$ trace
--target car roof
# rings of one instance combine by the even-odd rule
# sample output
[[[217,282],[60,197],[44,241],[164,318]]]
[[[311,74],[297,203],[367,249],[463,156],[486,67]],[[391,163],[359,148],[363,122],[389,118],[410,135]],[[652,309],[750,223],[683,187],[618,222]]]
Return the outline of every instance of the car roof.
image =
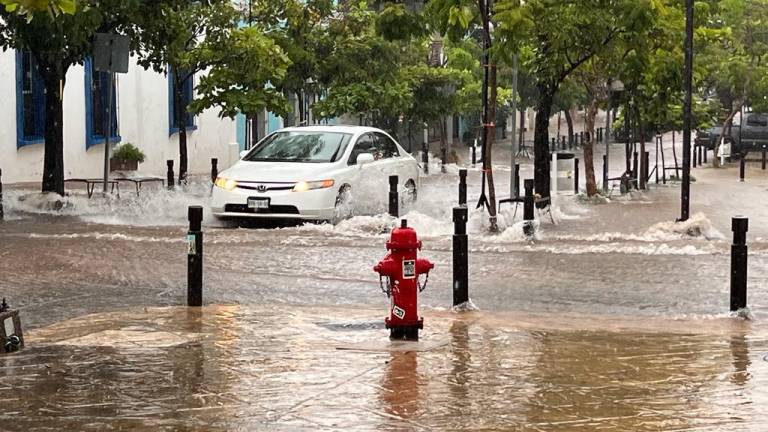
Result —
[[[312,132],[336,132],[354,134],[360,134],[370,132],[384,132],[383,130],[376,128],[367,126],[347,125],[311,125],[307,126],[289,127],[278,130],[280,131],[299,132],[299,131]]]

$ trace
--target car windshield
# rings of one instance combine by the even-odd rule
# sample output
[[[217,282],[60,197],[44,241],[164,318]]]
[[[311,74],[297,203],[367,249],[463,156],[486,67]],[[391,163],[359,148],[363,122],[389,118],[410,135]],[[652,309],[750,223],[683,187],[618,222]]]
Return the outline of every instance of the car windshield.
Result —
[[[343,154],[351,135],[346,133],[315,131],[284,131],[272,134],[267,137],[242,159],[248,161],[302,162],[319,163],[336,162]]]

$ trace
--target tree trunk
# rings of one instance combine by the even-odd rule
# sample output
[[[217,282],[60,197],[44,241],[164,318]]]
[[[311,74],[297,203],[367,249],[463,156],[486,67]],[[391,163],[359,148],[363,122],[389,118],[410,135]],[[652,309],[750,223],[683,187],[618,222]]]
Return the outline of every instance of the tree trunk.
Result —
[[[174,72],[174,101],[176,121],[178,127],[179,141],[179,168],[178,185],[186,184],[188,173],[188,160],[187,141],[186,118],[187,107],[183,104],[183,86],[186,80],[180,80],[179,72]]]
[[[64,196],[63,141],[63,90],[65,83],[65,73],[60,65],[40,65],[46,93],[45,102],[44,161],[42,187],[42,192],[54,192],[60,195]]]
[[[569,147],[573,145],[574,131],[574,129],[573,120],[569,110],[564,110],[565,117],[567,125],[568,133],[568,139]]]
[[[488,188],[488,200],[490,228],[490,232],[498,232],[497,215],[497,204],[492,166],[492,150],[495,140],[496,130],[495,126],[497,97],[497,70],[495,66],[491,66],[489,72],[489,93],[488,110],[486,124],[493,125],[490,127],[486,127],[486,150],[483,155],[484,161],[484,168],[487,174]]]
[[[722,143],[725,136],[729,136],[732,128],[732,124],[736,114],[741,111],[741,104],[738,104],[738,106],[730,112],[723,125],[721,132],[716,141],[715,148],[713,154],[713,166],[719,169],[720,165],[719,153]],[[728,134],[724,133],[728,129]],[[733,152],[733,148],[731,151]]]
[[[591,97],[585,111],[585,126],[587,134],[583,149],[583,154],[585,169],[585,174],[587,195],[591,197],[597,194],[597,187],[595,178],[594,161],[594,152],[595,122],[598,109],[596,98]]]
[[[537,85],[539,93],[536,112],[534,136],[534,172],[535,192],[542,197],[550,197],[550,162],[549,139],[548,133],[549,123],[554,96],[554,90],[545,84]]]
[[[299,125],[304,125],[308,123],[309,122],[305,123],[307,119],[305,118],[306,114],[305,111],[304,98],[304,94],[301,90],[296,92],[296,97],[298,102],[299,118]]]

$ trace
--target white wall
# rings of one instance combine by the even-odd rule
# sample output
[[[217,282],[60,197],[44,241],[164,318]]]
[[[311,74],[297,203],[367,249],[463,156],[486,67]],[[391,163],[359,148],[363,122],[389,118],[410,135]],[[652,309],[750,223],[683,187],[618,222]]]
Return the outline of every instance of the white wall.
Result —
[[[119,130],[123,143],[130,142],[142,149],[146,156],[146,161],[138,167],[141,174],[165,176],[167,160],[174,159],[177,174],[179,165],[178,134],[169,137],[168,103],[168,84],[166,75],[143,69],[132,59],[128,74],[118,74],[118,105]],[[42,176],[43,154],[43,144],[31,145],[16,149],[16,94],[15,53],[10,50],[0,54],[0,151],[0,167],[3,171],[3,183],[24,182],[39,182]],[[76,177],[101,177],[103,170],[104,144],[93,146],[86,151],[86,139],[84,71],[82,66],[74,66],[68,71],[64,96],[64,162],[65,178]],[[229,143],[236,141],[236,129],[234,120],[218,118],[218,110],[210,109],[195,118],[197,129],[188,133],[189,171],[193,174],[202,174],[210,172],[210,159],[216,156],[220,161],[220,169],[226,168],[229,157]]]

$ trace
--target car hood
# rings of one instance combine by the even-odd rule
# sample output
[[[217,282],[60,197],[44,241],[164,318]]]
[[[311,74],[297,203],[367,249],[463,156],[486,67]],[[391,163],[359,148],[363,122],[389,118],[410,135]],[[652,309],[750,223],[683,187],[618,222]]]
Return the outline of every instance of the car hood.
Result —
[[[304,181],[323,180],[328,177],[325,173],[329,171],[332,164],[326,163],[302,163],[280,162],[250,162],[241,160],[231,167],[220,173],[220,176],[239,181],[268,182],[293,182]]]

